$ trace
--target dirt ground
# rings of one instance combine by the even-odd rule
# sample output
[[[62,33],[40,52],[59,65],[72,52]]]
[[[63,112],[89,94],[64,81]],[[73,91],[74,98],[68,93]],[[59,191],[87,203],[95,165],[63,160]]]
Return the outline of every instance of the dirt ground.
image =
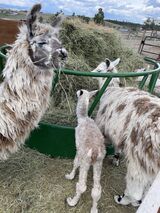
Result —
[[[138,53],[139,48],[143,37],[143,33],[141,32],[140,32],[137,34],[131,34],[130,37],[128,32],[119,32],[120,35],[122,39],[124,45],[130,48],[137,53]],[[145,42],[145,43],[150,45],[154,45],[155,46],[151,46],[145,45],[143,49],[144,51],[148,51],[153,53],[160,54],[160,37],[157,39],[147,39]],[[157,55],[144,52],[142,52],[142,55],[145,56],[150,57],[156,59],[157,57]],[[148,36],[152,34],[150,32],[146,32],[145,35]]]
[[[11,44],[15,41],[17,33],[18,33],[18,26],[20,25],[20,21],[10,20],[8,20],[0,19],[0,45],[7,44]]]

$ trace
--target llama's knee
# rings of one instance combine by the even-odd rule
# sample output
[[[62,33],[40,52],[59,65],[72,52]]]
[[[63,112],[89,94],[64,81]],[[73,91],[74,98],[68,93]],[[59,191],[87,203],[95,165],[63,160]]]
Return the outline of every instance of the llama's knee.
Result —
[[[101,185],[98,186],[93,188],[91,194],[93,201],[97,202],[100,198],[101,196]]]
[[[91,209],[91,213],[98,213],[97,204],[101,196],[101,185],[96,185],[98,186],[94,186],[92,190],[91,194],[93,201],[92,208]]]
[[[77,183],[76,186],[76,191],[81,194],[85,192],[87,188],[87,187],[85,183]]]

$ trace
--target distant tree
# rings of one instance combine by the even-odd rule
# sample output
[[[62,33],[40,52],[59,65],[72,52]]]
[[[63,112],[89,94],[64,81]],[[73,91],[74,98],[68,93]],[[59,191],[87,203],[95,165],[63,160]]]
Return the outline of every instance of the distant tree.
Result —
[[[90,20],[90,18],[83,15],[84,16],[79,15],[78,16],[82,21],[87,23],[88,24]]]
[[[94,21],[96,24],[100,24],[104,25],[104,13],[101,7],[100,9],[99,7],[98,12],[99,13],[95,14]]]
[[[72,16],[75,17],[75,12],[73,12]]]
[[[155,28],[155,23],[153,18],[152,20],[149,16],[144,22],[144,24],[143,28],[146,30],[154,30]]]

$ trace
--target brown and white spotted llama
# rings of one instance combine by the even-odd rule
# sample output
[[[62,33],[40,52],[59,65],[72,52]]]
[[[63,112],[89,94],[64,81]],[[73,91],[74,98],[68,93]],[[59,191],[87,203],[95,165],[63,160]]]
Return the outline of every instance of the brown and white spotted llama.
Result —
[[[105,92],[100,101],[100,106],[97,114],[96,121],[97,124],[103,133],[105,137],[109,137],[117,148],[123,151],[127,161],[126,189],[122,196],[115,196],[115,200],[118,204],[127,205],[130,203],[135,206],[139,205],[144,196],[148,188],[155,178],[157,174],[160,169],[160,99],[152,95],[147,92],[134,88],[128,87],[124,88],[116,87],[108,87]],[[109,67],[111,62],[107,58],[107,62],[105,68],[101,71],[106,72]],[[103,78],[99,80],[103,83]],[[96,72],[96,69],[93,71]]]
[[[49,102],[50,93],[52,85],[53,72],[52,69],[60,66],[61,61],[67,56],[66,50],[62,47],[60,42],[55,35],[58,31],[59,27],[55,26],[54,28],[47,24],[43,24],[36,22],[37,13],[41,10],[41,4],[35,4],[28,14],[26,24],[23,24],[20,28],[20,32],[17,39],[8,53],[8,57],[3,73],[4,79],[0,86],[0,159],[4,160],[8,158],[10,154],[16,152],[20,146],[20,145],[24,143],[30,132],[32,130],[37,126],[41,118],[48,106]]]

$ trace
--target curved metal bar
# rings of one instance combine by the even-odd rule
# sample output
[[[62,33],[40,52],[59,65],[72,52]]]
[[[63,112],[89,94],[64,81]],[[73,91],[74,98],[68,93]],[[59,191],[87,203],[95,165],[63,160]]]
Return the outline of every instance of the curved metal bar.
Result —
[[[3,59],[7,59],[7,56],[2,52],[7,48],[11,46],[8,45],[4,45],[0,47],[0,55]]]
[[[154,65],[156,68],[153,70],[142,72],[137,73],[133,72],[114,73],[96,73],[81,71],[65,69],[62,69],[61,72],[63,74],[72,75],[83,76],[100,77],[111,77],[115,78],[124,77],[133,77],[144,76],[148,74],[150,74],[149,75],[159,71],[160,73],[160,63],[159,63],[152,59],[146,57],[144,60]],[[8,45],[4,45],[0,47],[0,56],[5,59],[7,59],[7,56],[2,51],[11,46]],[[59,70],[54,70],[54,72],[59,72]]]
[[[54,70],[55,74],[56,73],[52,86],[53,84],[52,92],[52,94],[54,90],[59,78],[57,77],[61,74],[74,75],[78,76],[95,77],[100,77],[107,78],[104,84],[100,90],[98,94],[92,104],[89,110],[88,114],[91,115],[93,111],[97,105],[101,97],[105,91],[107,87],[112,79],[112,78],[116,78],[133,77],[143,76],[143,78],[139,85],[139,88],[142,89],[149,75],[152,75],[151,79],[149,84],[148,91],[152,93],[153,91],[160,72],[160,64],[154,60],[146,57],[144,60],[154,65],[155,69],[143,72],[136,73],[134,72],[113,73],[96,73],[81,71],[65,69],[58,70]],[[0,48],[0,58],[6,60],[7,58],[7,57],[3,52],[6,48],[10,47],[9,45],[5,45],[1,47]],[[3,62],[3,60],[2,59],[2,63],[0,60],[1,66]]]
[[[104,83],[102,87],[98,93],[96,97],[90,107],[88,113],[89,116],[92,114],[95,108],[100,100],[100,99],[104,93],[107,87],[112,79],[112,77],[108,77]]]

